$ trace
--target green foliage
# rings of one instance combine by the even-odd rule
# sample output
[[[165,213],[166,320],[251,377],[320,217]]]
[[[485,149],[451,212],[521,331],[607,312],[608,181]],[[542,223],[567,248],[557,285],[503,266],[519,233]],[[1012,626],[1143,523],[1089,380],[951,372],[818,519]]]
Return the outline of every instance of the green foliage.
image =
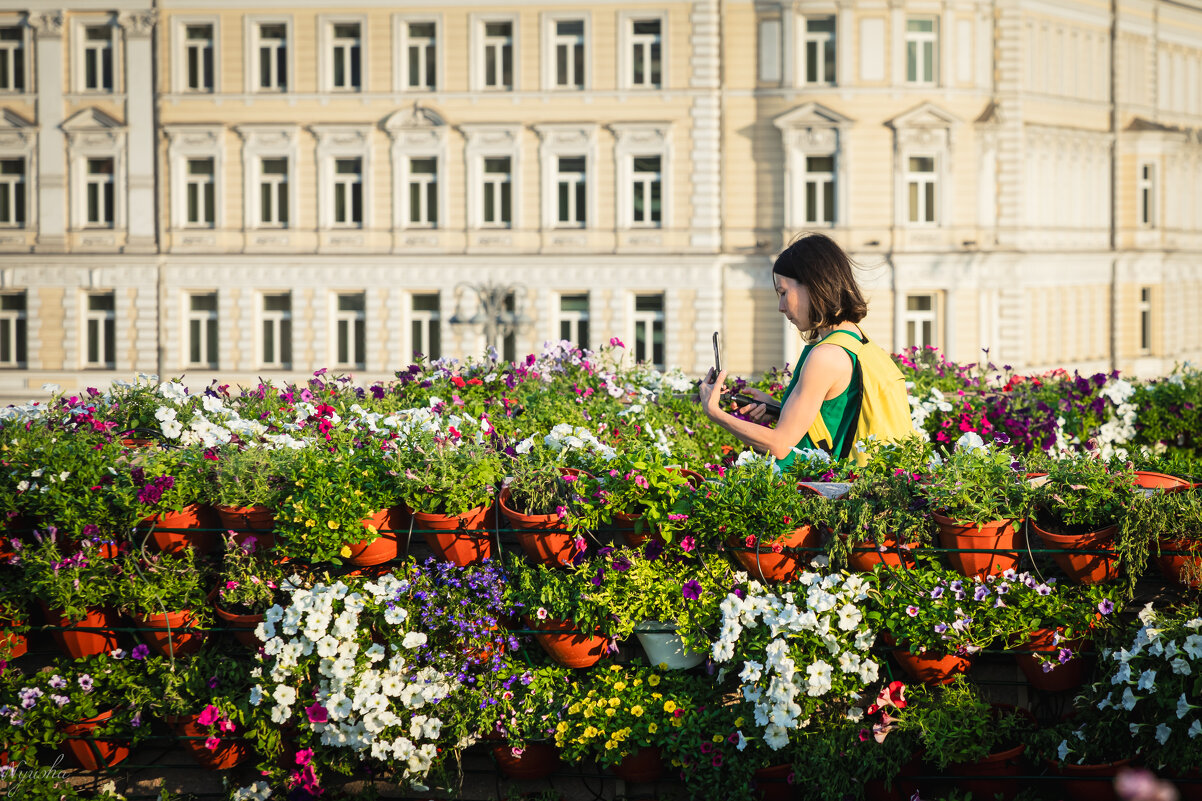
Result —
[[[212,575],[207,565],[198,561],[194,551],[189,548],[179,555],[158,553],[126,556],[121,562],[122,577],[117,586],[117,593],[120,606],[131,613],[146,616],[191,610],[197,625],[206,625],[213,620],[206,596],[212,584]]]
[[[48,607],[59,612],[70,621],[80,621],[92,610],[117,604],[120,598],[120,582],[115,562],[96,558],[94,550],[87,549],[70,557],[64,557],[57,536],[45,536],[41,543],[23,549],[21,563],[23,567],[25,583],[31,593]]]
[[[586,634],[597,633],[604,636],[628,635],[636,622],[622,621],[608,602],[620,590],[619,586],[624,580],[622,572],[587,562],[569,571],[542,565],[531,565],[511,555],[506,563],[506,571],[510,578],[505,593],[506,604],[521,609],[528,619],[536,623],[543,620],[567,621]]]
[[[238,544],[230,538],[227,542],[217,582],[217,601],[224,610],[237,614],[261,614],[278,601],[279,587],[291,569],[276,563],[273,557]]]
[[[923,747],[925,761],[941,772],[956,763],[972,763],[1018,744],[1035,728],[1031,717],[1019,714],[1011,708],[992,706],[982,695],[979,689],[963,676],[957,676],[951,683],[932,688],[920,685],[910,687],[906,707],[897,712],[898,732],[911,735]]]
[[[1025,516],[1027,509],[1025,486],[1016,472],[1014,457],[1002,448],[982,449],[958,448],[944,460],[943,464],[934,472],[924,491],[929,507],[958,522],[983,524],[994,521],[1021,518]]]
[[[674,625],[686,648],[706,653],[712,644],[712,632],[716,630],[721,617],[719,605],[736,582],[729,562],[718,554],[685,554],[677,549],[672,549],[654,560],[630,555],[630,551],[616,551],[595,563],[596,571],[622,571],[623,580],[616,582],[603,582],[603,587],[611,591],[607,599],[609,606],[622,617],[622,632],[630,631],[640,622],[651,621]]]
[[[1047,477],[1034,478],[1027,482],[1031,503],[1036,510],[1040,526],[1053,533],[1080,534],[1099,530],[1119,523],[1137,494],[1134,475],[1125,465],[1108,463],[1098,459],[1081,457],[1060,459],[1036,458],[1028,461],[1030,472],[1047,472]]]
[[[555,514],[560,508],[567,509],[572,501],[575,476],[565,480],[564,465],[560,455],[547,448],[535,445],[526,454],[510,458],[505,464],[513,479],[508,484],[513,511],[533,516]]]
[[[578,482],[570,519],[572,527],[593,531],[613,523],[617,514],[635,518],[635,533],[656,532],[669,542],[686,518],[693,489],[686,475],[672,464],[672,459],[654,447],[636,447],[622,452],[605,464],[606,469],[594,475],[582,476]]]
[[[287,448],[246,447],[229,446],[221,449],[211,475],[213,503],[232,507],[265,506],[273,510],[277,508],[289,489],[290,477],[295,474],[295,464],[299,458],[298,452]]]
[[[410,446],[424,461],[408,469],[397,478],[400,497],[413,511],[432,514],[461,515],[490,503],[501,475],[501,460],[496,453],[484,446],[461,442],[457,446],[428,437]]]

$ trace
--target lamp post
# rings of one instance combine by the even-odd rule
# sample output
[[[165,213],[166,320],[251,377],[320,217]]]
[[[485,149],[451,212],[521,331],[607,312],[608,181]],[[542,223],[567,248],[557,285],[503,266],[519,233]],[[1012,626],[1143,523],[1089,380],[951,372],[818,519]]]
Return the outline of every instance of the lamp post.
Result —
[[[482,325],[486,346],[496,352],[499,343],[530,321],[520,312],[527,288],[517,284],[496,283],[489,281],[474,283],[463,281],[454,287],[455,301],[455,311],[450,322],[459,325]],[[463,298],[466,290],[470,290],[476,297],[476,309],[471,317],[465,317],[462,311]]]

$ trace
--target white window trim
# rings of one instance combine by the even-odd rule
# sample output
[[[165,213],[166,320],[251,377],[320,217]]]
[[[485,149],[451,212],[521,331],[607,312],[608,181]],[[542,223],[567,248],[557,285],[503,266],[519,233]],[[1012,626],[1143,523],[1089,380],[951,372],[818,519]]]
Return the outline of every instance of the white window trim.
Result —
[[[470,92],[501,93],[518,92],[521,88],[520,74],[522,68],[519,17],[516,13],[473,13],[469,15],[470,27],[469,43],[470,49],[469,59],[470,69]],[[506,88],[485,86],[485,60],[484,56],[485,24],[493,22],[509,22],[512,27],[512,40],[513,86]]]
[[[12,90],[0,87],[0,95],[10,99],[36,95],[33,54],[34,42],[33,30],[24,14],[12,14],[0,14],[0,27],[19,27],[21,31],[21,62],[23,67],[24,87],[19,90]]]
[[[164,127],[169,140],[168,157],[170,168],[170,225],[173,230],[186,229],[220,229],[226,226],[224,215],[224,149],[223,145],[224,131],[222,126],[169,125]],[[190,224],[187,220],[187,164],[189,159],[212,158],[214,162],[214,221],[212,226]]]
[[[785,227],[792,230],[817,227],[830,228],[847,226],[849,213],[848,190],[848,131],[853,121],[815,103],[808,103],[777,118],[772,122],[780,129],[786,158]],[[805,223],[805,192],[806,158],[834,156],[835,162],[835,206],[833,223]]]
[[[338,290],[329,292],[329,350],[328,359],[330,364],[339,369],[364,370],[367,360],[367,349],[370,344],[367,334],[366,324],[367,320],[367,296],[364,290]],[[363,358],[358,360],[340,361],[338,357],[338,323],[344,320],[350,322],[348,329],[348,355],[355,356],[355,343],[354,328],[358,325],[364,326],[364,353],[358,354]],[[360,311],[343,311],[339,309],[339,298],[345,295],[360,295],[364,301],[364,309]]]
[[[393,57],[393,72],[394,92],[401,93],[427,94],[439,92],[443,89],[443,77],[445,70],[444,26],[442,14],[394,14],[392,18],[393,26],[393,39],[397,44]],[[410,87],[408,83],[408,57],[409,39],[408,28],[410,23],[432,23],[435,27],[435,72],[433,89]]]
[[[1136,208],[1137,212],[1136,227],[1145,230],[1152,230],[1159,227],[1159,197],[1158,184],[1159,172],[1157,163],[1153,160],[1141,159],[1137,161],[1136,190]],[[1149,178],[1144,177],[1145,168],[1151,173]],[[1148,196],[1145,202],[1145,190]]]
[[[120,95],[124,93],[124,30],[118,23],[114,14],[97,15],[71,16],[70,38],[74,45],[71,49],[71,87],[75,94],[91,96]],[[86,72],[84,57],[86,39],[85,27],[109,26],[112,30],[112,56],[113,84],[110,90],[85,88]]]
[[[1154,288],[1149,285],[1141,285],[1137,287],[1139,293],[1137,304],[1137,341],[1139,345],[1138,351],[1142,354],[1148,354],[1152,352],[1152,342],[1154,334],[1153,303]],[[1147,293],[1146,300],[1143,294]],[[1147,327],[1145,332],[1145,322]]]
[[[249,94],[273,95],[280,94],[290,94],[296,92],[296,43],[292,15],[252,14],[244,17],[244,93]],[[265,24],[281,24],[285,26],[285,34],[287,85],[284,90],[261,89],[259,85],[259,26]]]
[[[0,361],[0,369],[22,369],[27,367],[29,358],[29,290],[21,290],[8,290],[0,291],[0,296],[21,296],[25,302],[25,308],[21,310],[9,310],[0,308],[0,326],[10,326],[10,342],[13,358],[6,361]],[[19,321],[25,321],[25,353],[17,354],[17,327]],[[24,358],[16,358],[23,354]]]
[[[947,227],[951,224],[950,211],[956,208],[950,170],[954,127],[959,121],[947,112],[928,102],[886,123],[894,128],[894,176],[895,184],[894,207],[894,224],[898,227],[916,229],[923,228],[930,229]],[[933,156],[935,161],[936,205],[934,222],[910,222],[908,186],[909,158]]]
[[[416,108],[395,113],[385,122],[384,127],[392,139],[391,153],[393,172],[393,197],[399,200],[393,204],[393,225],[394,229],[435,230],[447,227],[449,210],[447,173],[448,151],[447,127],[438,115],[427,109]],[[409,222],[409,210],[408,187],[410,158],[436,158],[438,189],[438,222],[436,226],[416,225]]]
[[[310,130],[317,140],[318,226],[322,229],[368,229],[372,227],[371,132],[367,126],[313,125]],[[334,223],[334,185],[335,163],[338,158],[360,158],[362,166],[362,192],[363,218],[360,224]]]
[[[299,153],[298,142],[299,128],[295,125],[244,125],[234,128],[243,137],[244,211],[244,227],[248,230],[255,229],[288,231],[299,226],[299,194],[296,177]],[[289,222],[287,226],[266,226],[260,223],[260,198],[259,189],[260,167],[262,159],[284,157],[288,158],[289,212]]]
[[[440,351],[445,350],[443,322],[446,317],[446,310],[443,305],[445,293],[437,290],[430,291],[412,291],[405,294],[404,304],[406,323],[404,329],[404,349],[402,355],[402,363],[410,364],[414,357],[415,343],[412,334],[412,324],[417,321],[422,323],[426,341],[425,345],[428,346],[430,328],[433,326],[438,328],[440,336]],[[419,295],[433,295],[437,297],[439,307],[438,311],[414,310],[414,297]],[[428,358],[432,355],[425,350],[421,350],[422,354]]]
[[[26,231],[38,231],[38,171],[37,126],[9,110],[0,109],[0,159],[22,159],[25,164],[25,222],[21,227],[4,226],[5,230]]]
[[[920,343],[919,347],[927,345],[939,346],[940,342],[939,322],[940,304],[940,292],[911,292],[907,291],[903,299],[902,306],[902,330],[905,337],[903,343],[904,347],[910,347],[917,343],[910,342],[908,334],[909,324],[913,322],[920,331],[922,323],[931,322],[931,341]],[[928,297],[931,301],[931,310],[908,310],[908,301],[909,297]]]
[[[212,95],[222,92],[221,42],[220,18],[215,16],[172,16],[171,43],[172,83],[172,92],[179,94],[198,95]],[[208,90],[195,90],[187,87],[186,28],[191,25],[211,25],[213,32],[212,50],[214,67],[212,88]]]
[[[573,12],[543,12],[541,16],[542,44],[542,63],[541,78],[543,91],[572,92],[591,91],[593,86],[593,46],[591,13],[587,11]],[[563,21],[578,21],[583,21],[583,42],[584,51],[583,68],[584,74],[581,87],[569,86],[562,87],[557,85],[556,23]]]
[[[115,369],[119,354],[120,333],[117,329],[117,292],[113,290],[89,290],[81,293],[80,362],[83,369]],[[100,338],[97,351],[102,360],[95,362],[88,362],[88,322],[93,319],[101,320],[101,324],[98,328]],[[95,313],[88,308],[90,296],[112,295],[114,303],[114,310]],[[114,335],[114,362],[104,361],[103,356],[106,349],[104,346],[107,342],[103,322],[110,319],[113,321]]]
[[[942,17],[937,11],[929,13],[907,13],[903,18],[901,63],[903,71],[901,84],[911,87],[938,87],[941,83],[942,58],[941,43],[945,35],[942,29]],[[912,39],[919,42],[932,41],[932,74],[930,80],[909,80],[908,71],[908,44]],[[912,32],[908,30],[908,22],[913,19],[933,20],[933,32],[929,33]],[[922,61],[920,53],[915,56],[919,59],[916,65],[916,77],[920,70]]]
[[[541,139],[539,154],[542,179],[542,228],[547,229],[558,228],[587,229],[596,227],[598,203],[598,173],[597,124],[549,124],[533,126]],[[557,158],[585,156],[586,164],[585,214],[586,220],[584,225],[562,224],[558,222],[558,193],[556,185],[556,177],[558,173]]]
[[[636,357],[636,330],[640,321],[646,321],[652,324],[649,332],[653,334],[653,323],[656,320],[663,322],[664,338],[664,360],[661,364],[652,361],[654,355],[653,338],[648,340],[649,350],[647,363],[661,370],[665,368],[669,360],[667,314],[668,302],[667,291],[631,291],[627,297],[627,309],[629,324],[627,335],[627,340],[632,358]],[[659,295],[663,301],[663,310],[656,312],[640,312],[635,309],[636,297],[640,295]]]
[[[900,182],[902,190],[902,225],[909,228],[937,228],[946,226],[945,210],[947,207],[944,195],[946,186],[946,158],[944,154],[934,149],[913,149],[902,153],[900,165]],[[935,169],[930,175],[935,188],[935,206],[932,221],[910,219],[910,196],[909,191],[910,179],[909,158],[933,158]]]
[[[555,342],[562,341],[562,323],[567,322],[571,325],[571,331],[575,336],[569,339],[575,346],[589,349],[593,335],[591,322],[593,307],[594,295],[588,289],[577,291],[560,291],[554,295],[554,313],[553,320],[554,330],[548,340]],[[562,299],[566,296],[585,296],[588,306],[585,311],[563,311],[562,306]],[[579,342],[579,325],[582,321],[590,323],[590,341]]]
[[[220,364],[220,292],[215,289],[187,290],[182,293],[182,318],[185,322],[185,328],[181,340],[181,364],[188,368],[207,369],[218,369]],[[191,334],[191,322],[199,319],[202,323],[202,337],[201,346],[202,356],[207,348],[207,325],[216,325],[218,334],[218,344],[217,353],[211,354],[214,359],[195,362],[191,360],[190,338]],[[214,295],[218,302],[218,309],[211,311],[192,311],[191,300],[194,295]]]
[[[839,157],[836,150],[828,153],[808,152],[802,156],[799,180],[800,218],[799,222],[805,226],[833,227],[840,222],[839,213],[839,206],[842,192],[839,182]],[[833,186],[834,208],[821,210],[830,212],[831,220],[809,219],[812,210],[808,208],[806,198],[808,197],[807,186],[810,176],[808,161],[810,157],[819,158],[830,157],[834,162],[834,170],[829,173],[816,173],[814,175],[829,176],[829,181]],[[817,202],[824,204],[824,200],[818,200],[824,195],[815,191],[815,197]]]
[[[318,88],[320,92],[340,94],[359,94],[367,91],[369,58],[368,35],[369,31],[367,14],[334,14],[318,16]],[[353,88],[338,88],[333,85],[333,48],[334,40],[333,31],[335,24],[351,23],[359,25],[360,86]]]
[[[120,231],[126,229],[127,205],[126,142],[126,130],[124,126],[102,127],[103,123],[96,121],[111,119],[94,110],[86,110],[77,114],[63,124],[68,136],[68,155],[70,166],[70,222],[72,230],[105,230]],[[92,158],[112,158],[114,162],[114,220],[112,226],[90,224],[86,222],[87,209],[86,198],[87,174],[87,161]],[[88,123],[89,115],[94,124]]]
[[[292,369],[296,359],[295,344],[295,306],[296,296],[292,291],[264,290],[257,293],[257,300],[255,328],[255,362],[259,368],[283,370]],[[278,357],[282,356],[282,320],[288,320],[294,323],[290,328],[291,340],[290,349],[293,362],[285,362],[278,358],[271,362],[263,360],[263,323],[269,320],[277,320],[274,356]],[[265,307],[265,297],[285,294],[289,299],[289,311],[267,311]]]
[[[829,12],[814,12],[798,17],[797,21],[800,44],[798,55],[798,84],[802,86],[838,86],[840,47],[840,20],[836,8],[832,6]],[[835,62],[836,80],[810,81],[807,72],[807,48],[810,41],[832,42],[835,52]],[[823,18],[834,18],[834,32],[830,34],[809,33],[808,28],[808,20]],[[819,59],[819,66],[825,79],[825,59]]]
[[[466,139],[465,154],[467,165],[467,197],[468,227],[477,230],[516,230],[522,228],[522,213],[523,199],[521,151],[522,125],[509,125],[470,124],[459,126]],[[484,159],[490,157],[510,157],[511,204],[512,218],[508,226],[486,225],[483,221],[483,193]]]
[[[673,172],[673,152],[670,122],[649,123],[616,123],[608,126],[615,135],[616,191],[617,227],[622,230],[659,230],[672,228],[674,182],[672,178]],[[661,220],[659,226],[635,225],[633,219],[633,200],[631,187],[633,180],[633,160],[635,156],[659,156],[661,160]]]
[[[667,10],[658,10],[649,9],[637,11],[618,11],[618,81],[620,89],[634,91],[664,91],[668,89],[671,60],[669,49],[669,15]],[[660,82],[658,86],[649,87],[633,84],[633,67],[632,52],[633,22],[657,18],[660,22],[661,68]]]

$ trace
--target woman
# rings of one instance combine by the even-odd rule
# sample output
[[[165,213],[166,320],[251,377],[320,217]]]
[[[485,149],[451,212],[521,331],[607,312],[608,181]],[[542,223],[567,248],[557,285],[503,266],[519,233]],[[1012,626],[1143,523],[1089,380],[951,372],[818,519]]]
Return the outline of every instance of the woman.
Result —
[[[796,449],[816,448],[807,433],[819,413],[832,434],[831,454],[838,458],[847,456],[853,443],[861,398],[861,380],[855,355],[838,345],[822,341],[835,331],[845,331],[863,342],[865,338],[857,325],[867,313],[866,304],[854,278],[851,260],[833,240],[823,234],[809,234],[794,241],[774,262],[773,281],[779,300],[778,309],[801,333],[807,344],[783,397],[779,421],[774,429],[763,425],[765,406],[760,402],[735,409],[752,420],[739,419],[721,409],[720,399],[727,371],[719,372],[713,384],[702,382],[699,393],[702,406],[708,417],[757,451],[773,455],[782,469],[792,462]],[[755,388],[744,392],[760,401],[774,400],[771,396]]]

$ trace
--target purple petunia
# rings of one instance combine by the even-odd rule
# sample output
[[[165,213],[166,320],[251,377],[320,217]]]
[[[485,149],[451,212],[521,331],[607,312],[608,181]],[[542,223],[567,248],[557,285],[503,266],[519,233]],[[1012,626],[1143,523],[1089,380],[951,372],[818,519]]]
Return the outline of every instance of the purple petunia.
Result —
[[[944,593],[944,589],[943,586],[937,586],[930,592],[930,598],[936,600],[942,597]]]
[[[613,560],[612,567],[614,570],[620,573],[625,572],[632,566],[629,560],[624,557],[618,557]]]
[[[82,674],[77,680],[79,685],[84,692],[90,692],[94,686],[93,678],[88,674]]]
[[[989,596],[989,589],[984,585],[979,585],[976,589],[973,596],[975,601],[982,601]]]
[[[1103,615],[1108,615],[1114,611],[1114,605],[1110,599],[1103,599],[1097,606],[1098,611]]]
[[[701,585],[696,579],[691,579],[682,586],[682,595],[685,599],[694,600],[699,598],[702,590]]]
[[[943,634],[948,630],[948,625],[942,622],[937,624],[933,627],[936,634]]]
[[[149,654],[149,649],[147,645],[143,644],[139,644],[133,648],[131,655],[134,660],[140,661],[146,659]]]

